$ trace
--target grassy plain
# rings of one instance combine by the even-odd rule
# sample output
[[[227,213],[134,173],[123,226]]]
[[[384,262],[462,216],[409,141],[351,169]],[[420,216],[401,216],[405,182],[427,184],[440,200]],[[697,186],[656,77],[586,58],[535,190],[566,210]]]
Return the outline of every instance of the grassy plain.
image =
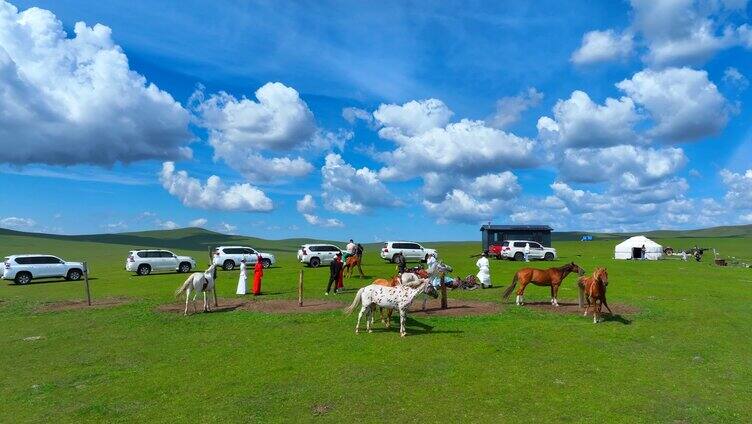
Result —
[[[708,257],[701,263],[679,261],[639,262],[611,260],[615,240],[555,243],[561,257],[553,266],[572,260],[590,271],[597,264],[609,267],[609,300],[638,307],[640,312],[596,325],[581,316],[553,314],[507,304],[499,314],[469,317],[421,317],[412,322],[407,339],[400,339],[395,331],[354,335],[355,316],[345,317],[340,311],[285,315],[232,311],[186,317],[154,311],[157,306],[175,301],[172,293],[186,275],[162,273],[140,278],[123,270],[126,252],[135,247],[175,247],[176,253],[193,255],[206,266],[206,246],[215,236],[200,233],[142,234],[138,238],[78,239],[11,234],[0,235],[0,256],[22,252],[54,253],[70,260],[88,260],[92,271],[93,298],[127,297],[131,303],[108,309],[38,312],[43,303],[84,298],[81,282],[41,281],[25,286],[0,283],[0,398],[0,422],[306,422],[311,421],[516,422],[752,422],[752,348],[750,326],[752,315],[752,269],[713,267]],[[298,270],[294,250],[299,240],[275,242],[255,241],[255,246],[276,251],[280,264],[266,272],[263,288],[267,299],[295,297]],[[688,247],[695,243],[752,262],[752,237],[656,239],[665,245]],[[429,244],[462,275],[473,273],[478,243]],[[449,294],[453,296],[500,302],[501,286],[507,285],[520,263],[492,261],[493,289]],[[305,269],[306,298],[323,298],[327,269]],[[371,276],[390,276],[394,268],[380,260],[372,247],[366,254],[364,269]],[[220,297],[233,298],[238,272],[221,272],[218,283]],[[571,276],[559,294],[564,299],[576,299],[575,280]],[[548,300],[548,289],[531,287],[525,297],[529,300]],[[367,283],[354,278],[344,283],[350,289]],[[353,291],[334,297],[344,302],[352,301]]]

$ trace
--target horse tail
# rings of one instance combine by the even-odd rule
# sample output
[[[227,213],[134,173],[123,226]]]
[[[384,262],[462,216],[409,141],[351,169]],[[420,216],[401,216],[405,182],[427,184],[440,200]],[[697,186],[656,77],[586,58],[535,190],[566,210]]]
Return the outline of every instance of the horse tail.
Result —
[[[516,286],[518,281],[518,274],[516,273],[513,278],[513,281],[504,291],[502,296],[504,300],[508,299],[512,292]]]
[[[191,274],[185,281],[175,292],[175,297],[177,297],[187,290],[192,282],[193,278],[193,274]]]
[[[358,305],[361,301],[362,292],[363,292],[365,287],[359,289],[355,296],[353,303],[348,307],[344,309],[344,313],[348,315],[350,315]]]

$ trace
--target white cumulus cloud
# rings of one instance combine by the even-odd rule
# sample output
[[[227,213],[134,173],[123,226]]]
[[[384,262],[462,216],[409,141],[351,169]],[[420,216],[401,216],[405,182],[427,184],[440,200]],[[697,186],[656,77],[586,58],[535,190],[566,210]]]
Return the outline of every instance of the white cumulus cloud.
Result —
[[[357,169],[343,160],[339,154],[330,153],[326,156],[324,165],[321,169],[322,179],[323,198],[327,207],[342,213],[359,214],[378,207],[397,207],[399,203],[382,182],[376,172],[366,167]]]
[[[671,141],[689,141],[717,134],[724,128],[729,118],[729,110],[726,100],[718,91],[716,85],[709,81],[707,72],[686,68],[670,68],[658,71],[647,69],[637,73],[630,79],[621,81],[617,86],[638,103],[645,107],[655,122],[655,126],[648,131],[649,135]]]
[[[264,212],[273,210],[273,202],[259,189],[247,183],[229,186],[225,185],[219,177],[214,175],[208,178],[206,184],[202,184],[198,179],[190,177],[186,171],[176,171],[174,162],[164,162],[159,178],[164,188],[171,194],[179,199],[186,206],[194,208],[230,211]]]
[[[584,34],[582,40],[581,46],[572,54],[571,59],[573,63],[580,65],[601,62],[611,61],[628,57],[631,53],[633,48],[633,35],[629,32],[625,32],[620,34],[611,29],[603,31],[591,31]]]
[[[205,218],[198,218],[189,222],[189,226],[192,227],[204,227],[208,222],[209,221]]]
[[[724,168],[720,173],[721,178],[726,187],[727,191],[725,195],[725,199],[732,207],[740,209],[752,208],[752,168],[743,173],[736,173]]]
[[[373,114],[376,122],[383,126],[379,133],[385,138],[391,138],[401,136],[413,136],[421,134],[431,129],[442,127],[448,123],[454,113],[439,99],[428,99],[419,101],[413,100],[402,105],[390,104],[381,104]]]
[[[113,40],[110,28],[99,24],[90,27],[82,22],[75,23],[73,37],[69,37],[54,14],[44,9],[32,8],[19,13],[13,5],[0,0],[0,111],[0,147],[3,151],[0,161],[16,164],[38,163],[67,165],[80,164],[110,165],[152,159],[178,159],[191,157],[191,151],[187,146],[192,137],[188,129],[189,113],[166,92],[161,90],[129,67],[128,58]]]
[[[2,218],[0,220],[0,227],[15,230],[28,230],[32,229],[36,226],[36,222],[32,219],[12,216],[8,217]]]
[[[496,103],[496,112],[487,121],[490,126],[500,129],[504,129],[519,121],[523,113],[529,109],[538,105],[543,98],[543,93],[539,92],[536,88],[532,87],[516,96],[506,97],[499,99]]]

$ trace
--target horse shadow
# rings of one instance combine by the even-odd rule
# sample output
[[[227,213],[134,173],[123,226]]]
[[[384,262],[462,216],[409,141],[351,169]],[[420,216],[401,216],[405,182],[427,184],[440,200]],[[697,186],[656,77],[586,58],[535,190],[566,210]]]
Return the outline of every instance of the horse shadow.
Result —
[[[220,304],[219,306],[212,306],[212,308],[208,313],[212,314],[215,313],[223,313],[230,312],[234,311],[243,306],[243,304],[238,304],[224,305]],[[200,310],[196,312],[202,313],[206,313]],[[190,313],[191,309],[189,306],[189,311]]]
[[[408,336],[434,334],[460,334],[465,332],[456,330],[443,330],[435,331],[433,326],[422,323],[408,316],[405,323],[405,327],[408,332]],[[392,317],[391,327],[387,328],[375,328],[373,332],[398,332],[400,327],[399,324],[399,315]]]
[[[633,321],[627,318],[626,318],[619,314],[611,314],[605,313],[607,314],[603,314],[603,322],[615,322],[620,323],[624,325],[630,325]]]

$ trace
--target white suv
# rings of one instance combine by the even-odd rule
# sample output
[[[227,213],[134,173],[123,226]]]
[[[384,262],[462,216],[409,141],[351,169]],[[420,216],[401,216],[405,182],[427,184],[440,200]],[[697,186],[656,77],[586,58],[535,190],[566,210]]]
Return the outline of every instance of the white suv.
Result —
[[[167,250],[137,250],[130,251],[125,264],[125,269],[130,272],[135,272],[139,275],[147,275],[154,271],[177,271],[182,273],[186,273],[196,268],[196,261],[192,257],[186,256],[179,256]]]
[[[412,242],[396,241],[392,242],[385,242],[380,254],[381,258],[394,263],[395,256],[400,252],[405,257],[406,261],[426,261],[431,254],[438,256],[438,252],[433,249],[424,248],[420,244]]]
[[[298,252],[297,256],[299,261],[315,268],[321,265],[328,265],[333,261],[337,253],[342,253],[342,250],[337,246],[326,244],[305,244],[307,245],[302,245]]]
[[[27,284],[37,278],[58,278],[63,277],[67,280],[79,280],[83,275],[84,268],[82,263],[78,262],[70,262],[64,261],[56,256],[46,255],[14,255],[4,258],[4,266],[2,278],[8,280],[13,280],[17,284]]]
[[[251,265],[255,265],[257,261],[257,255],[261,255],[263,267],[268,268],[272,266],[276,261],[274,254],[260,252],[250,247],[238,246],[220,246],[214,249],[213,256],[213,264],[220,266],[227,271],[233,270],[236,266],[240,266],[242,259],[245,259],[247,264]]]
[[[532,241],[522,240],[508,240],[502,242],[501,249],[501,256],[504,258],[520,261],[524,260],[524,252],[526,243],[530,245],[529,259],[552,260],[558,258],[556,249],[542,246],[540,243]]]

